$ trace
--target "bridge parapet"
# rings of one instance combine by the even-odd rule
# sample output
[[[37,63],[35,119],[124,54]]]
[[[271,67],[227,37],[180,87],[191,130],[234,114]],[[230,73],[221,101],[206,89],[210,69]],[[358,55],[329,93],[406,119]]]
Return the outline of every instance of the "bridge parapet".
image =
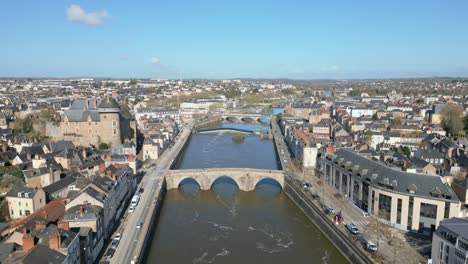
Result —
[[[175,170],[171,170],[166,177],[167,190],[178,188],[181,182],[186,179],[191,178],[197,182],[202,190],[209,190],[217,179],[224,176],[228,177],[234,180],[241,191],[253,191],[260,180],[267,179],[272,179],[279,183],[283,189],[284,183],[284,172],[279,170],[254,169],[248,168],[211,168],[209,169],[197,169]]]

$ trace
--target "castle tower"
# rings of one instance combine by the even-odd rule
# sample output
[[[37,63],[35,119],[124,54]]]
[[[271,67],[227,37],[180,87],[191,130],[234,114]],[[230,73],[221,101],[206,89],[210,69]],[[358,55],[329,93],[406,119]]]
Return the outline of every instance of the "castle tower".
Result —
[[[110,97],[106,97],[98,106],[98,110],[100,119],[98,133],[100,137],[100,142],[110,144],[114,146],[122,144],[121,137],[120,112],[120,105],[116,101],[116,100]]]

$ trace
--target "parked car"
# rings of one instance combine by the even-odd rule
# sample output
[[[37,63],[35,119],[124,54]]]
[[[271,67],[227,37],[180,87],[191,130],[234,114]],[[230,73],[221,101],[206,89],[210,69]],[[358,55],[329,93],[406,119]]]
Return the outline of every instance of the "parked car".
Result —
[[[117,233],[116,234],[114,238],[114,240],[116,240],[120,241],[120,240],[122,236],[123,235],[119,232]]]
[[[115,252],[115,249],[111,248],[110,248],[106,251],[105,255],[105,259],[108,260],[112,258]]]
[[[311,187],[310,183],[304,182],[303,185],[304,188],[310,188]]]
[[[142,186],[139,190],[139,193],[143,193],[144,192],[144,188]]]
[[[313,199],[320,199],[320,196],[317,194],[313,194],[311,195]]]
[[[356,225],[352,223],[348,224],[346,224],[346,228],[353,234],[355,235],[360,233],[359,232],[359,231]]]
[[[143,223],[142,221],[139,221],[136,226],[137,229],[140,229],[142,227]]]
[[[325,210],[326,214],[335,214],[335,210],[333,208],[329,207],[328,206]]]
[[[110,247],[110,248],[115,249],[116,249],[119,243],[119,240],[113,239],[115,240],[112,240]]]
[[[375,253],[377,250],[378,249],[376,244],[371,241],[368,241],[367,244],[366,249],[370,252]]]
[[[128,210],[129,214],[130,213],[134,212],[135,208],[134,206],[130,206]]]

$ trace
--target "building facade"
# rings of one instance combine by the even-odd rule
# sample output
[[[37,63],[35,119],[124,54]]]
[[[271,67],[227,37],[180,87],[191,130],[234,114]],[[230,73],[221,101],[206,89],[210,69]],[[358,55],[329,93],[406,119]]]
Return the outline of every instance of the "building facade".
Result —
[[[432,243],[432,252],[431,256],[433,264],[464,264],[468,263],[468,218],[454,218],[442,221],[436,232],[434,233]]]
[[[335,191],[350,200],[364,211],[377,216],[380,221],[403,230],[429,235],[436,229],[442,220],[460,215],[461,205],[460,201],[449,185],[439,176],[411,173],[388,167],[384,164],[361,156],[353,151],[342,148],[332,154],[322,155],[319,159],[321,175],[330,186],[334,187]]]
[[[109,144],[114,146],[122,144],[121,123],[120,106],[113,98],[107,97],[101,101],[94,98],[92,99],[80,99],[74,101],[70,109],[65,111],[64,114],[63,120],[60,125],[62,138],[59,139],[71,141],[77,146],[87,146],[92,145],[99,146],[99,144],[104,143]]]

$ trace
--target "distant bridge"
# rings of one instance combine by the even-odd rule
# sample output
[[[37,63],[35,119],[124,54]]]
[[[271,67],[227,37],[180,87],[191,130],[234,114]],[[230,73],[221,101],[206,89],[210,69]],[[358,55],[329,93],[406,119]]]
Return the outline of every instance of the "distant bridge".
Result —
[[[248,122],[253,122],[268,123],[270,122],[270,118],[268,115],[252,113],[251,114],[245,113],[226,113],[222,115],[222,119],[225,120],[233,122],[239,121]]]
[[[209,190],[217,179],[221,177],[228,177],[235,181],[241,191],[250,191],[254,190],[257,184],[264,179],[271,179],[275,181],[283,188],[284,184],[284,172],[279,170],[254,169],[248,168],[211,168],[209,169],[197,169],[171,170],[166,176],[166,185],[168,190],[178,188],[181,182],[186,179],[192,179],[197,182],[202,190]]]
[[[205,133],[222,132],[235,132],[247,134],[254,134],[255,132],[256,131],[242,129],[234,128],[228,128],[222,127],[220,128],[212,128],[200,129],[196,132],[201,133]]]

